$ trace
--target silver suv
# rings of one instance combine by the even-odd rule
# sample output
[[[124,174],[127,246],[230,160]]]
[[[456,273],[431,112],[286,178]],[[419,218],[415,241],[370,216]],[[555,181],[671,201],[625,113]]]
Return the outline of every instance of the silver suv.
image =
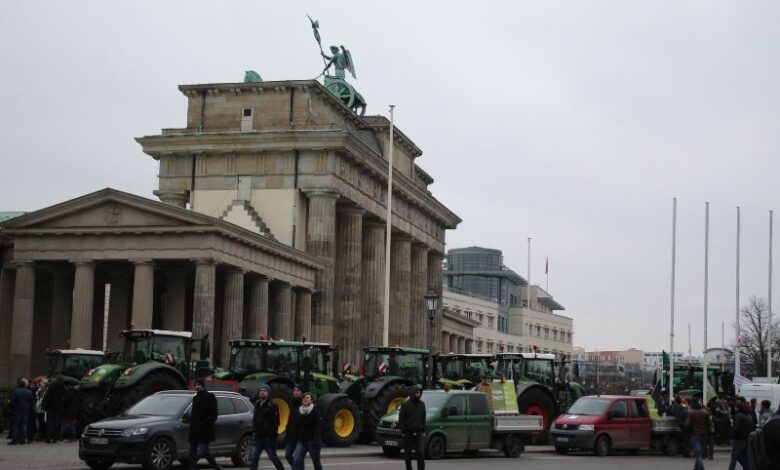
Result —
[[[120,415],[90,424],[83,432],[79,446],[79,457],[92,469],[107,469],[117,462],[139,464],[150,470],[168,470],[177,459],[185,464],[189,450],[189,415],[194,391],[180,390],[159,392],[143,399]],[[230,456],[235,466],[248,467],[251,455],[253,406],[247,398],[237,393],[216,391],[218,418],[215,425],[215,441],[211,443],[210,450],[214,456]]]

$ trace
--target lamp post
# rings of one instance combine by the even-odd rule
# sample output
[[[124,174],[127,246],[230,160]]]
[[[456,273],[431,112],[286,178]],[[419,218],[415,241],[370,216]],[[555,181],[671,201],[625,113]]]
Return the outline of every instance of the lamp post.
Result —
[[[427,389],[433,389],[433,344],[435,324],[435,320],[439,299],[435,291],[431,290],[423,297],[425,298],[429,322],[428,335],[428,370],[426,375],[427,379]]]

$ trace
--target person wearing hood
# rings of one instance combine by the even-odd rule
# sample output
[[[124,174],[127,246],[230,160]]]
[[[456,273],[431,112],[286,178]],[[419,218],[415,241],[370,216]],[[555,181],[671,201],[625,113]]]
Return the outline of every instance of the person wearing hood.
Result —
[[[421,401],[422,389],[418,384],[412,388],[409,398],[401,404],[399,414],[399,426],[404,439],[404,449],[406,470],[412,470],[412,452],[416,452],[417,464],[417,470],[424,470],[425,465],[423,445],[426,419],[426,411],[424,402]]]
[[[300,408],[303,396],[303,390],[301,386],[297,384],[292,388],[293,402],[286,432],[285,439],[285,458],[291,467],[294,465],[294,454],[297,445],[298,425],[298,419],[300,415]]]
[[[271,387],[267,384],[262,384],[258,392],[258,396],[254,406],[253,426],[255,443],[250,465],[250,470],[257,470],[260,457],[264,449],[269,458],[277,470],[284,470],[283,464],[278,457],[276,451],[276,447],[280,420],[278,407],[271,401]]]
[[[293,470],[304,470],[304,461],[307,451],[311,457],[315,470],[322,470],[322,466],[320,458],[322,424],[321,417],[318,407],[315,405],[313,396],[309,393],[303,393],[302,402],[299,408],[297,443],[294,455],[294,459]]]
[[[218,415],[218,409],[216,397],[205,389],[205,380],[202,378],[196,378],[194,386],[197,393],[193,396],[190,417],[189,440],[190,444],[189,457],[188,461],[190,470],[197,469],[197,463],[200,458],[206,458],[213,469],[223,470],[222,468],[215,460],[209,449],[209,443],[215,440],[215,425]]]

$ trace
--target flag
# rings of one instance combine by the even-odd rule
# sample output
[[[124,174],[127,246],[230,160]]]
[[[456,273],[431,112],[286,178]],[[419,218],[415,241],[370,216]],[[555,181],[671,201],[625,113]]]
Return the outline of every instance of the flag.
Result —
[[[545,274],[548,274],[549,270],[549,257],[546,257],[545,270]]]
[[[739,386],[747,384],[751,384],[752,382],[751,380],[739,374],[734,374],[733,384],[736,386]]]

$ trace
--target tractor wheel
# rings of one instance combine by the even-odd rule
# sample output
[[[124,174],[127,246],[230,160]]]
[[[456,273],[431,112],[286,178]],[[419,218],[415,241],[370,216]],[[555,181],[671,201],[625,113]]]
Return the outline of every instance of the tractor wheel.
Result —
[[[186,388],[181,381],[164,372],[151,372],[134,385],[125,389],[115,390],[116,397],[112,404],[113,409],[117,414],[124,411],[142,399],[160,391],[182,389]]]
[[[364,418],[364,424],[363,429],[369,440],[373,439],[375,431],[380,419],[387,414],[393,413],[396,409],[408,396],[407,386],[399,383],[387,385],[379,394],[366,404]]]
[[[292,391],[286,384],[279,382],[274,382],[270,384],[271,390],[271,401],[277,406],[279,413],[279,421],[277,445],[280,446],[284,445],[287,427],[290,419],[293,405],[293,398]]]
[[[80,396],[81,407],[80,412],[80,417],[82,422],[85,426],[92,423],[108,417],[105,404],[105,391],[99,388],[92,388],[81,391]]]
[[[333,402],[324,413],[322,435],[323,441],[326,445],[343,447],[352,445],[356,440],[359,434],[360,426],[360,412],[358,407],[348,397],[342,397]]]
[[[553,419],[555,418],[555,407],[551,398],[541,390],[537,389],[530,389],[520,395],[518,402],[521,414],[536,415],[541,416],[543,429],[535,436],[534,443],[539,444],[541,440],[545,440],[548,435],[548,432]]]

